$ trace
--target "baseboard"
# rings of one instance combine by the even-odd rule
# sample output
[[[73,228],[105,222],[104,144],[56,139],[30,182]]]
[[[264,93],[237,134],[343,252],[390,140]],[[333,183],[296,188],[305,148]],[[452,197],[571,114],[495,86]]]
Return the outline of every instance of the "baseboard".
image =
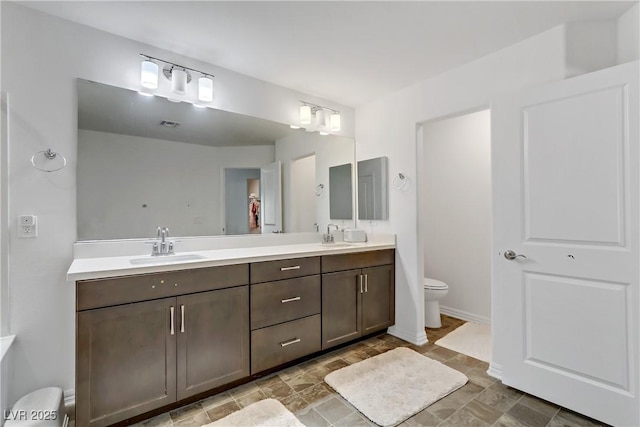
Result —
[[[486,373],[490,376],[499,380],[502,380],[502,369],[501,365],[491,362],[489,368]]]
[[[75,406],[75,390],[71,389],[63,391],[64,401],[65,407],[68,408]]]
[[[475,322],[485,324],[491,324],[491,319],[487,317],[464,311],[440,305],[440,313],[463,320]]]
[[[418,346],[425,345],[428,341],[425,330],[423,329],[417,333],[412,333],[405,331],[401,330],[395,326],[391,326],[387,332],[391,335]]]

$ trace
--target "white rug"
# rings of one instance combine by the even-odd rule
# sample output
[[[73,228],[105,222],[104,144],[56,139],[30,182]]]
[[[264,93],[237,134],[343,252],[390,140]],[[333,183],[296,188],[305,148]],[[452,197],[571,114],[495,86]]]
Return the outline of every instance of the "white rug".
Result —
[[[299,420],[278,401],[274,399],[265,399],[250,405],[225,417],[202,427],[256,427],[260,426],[271,427],[306,427]]]
[[[407,348],[400,347],[330,373],[324,378],[326,382],[374,423],[383,426],[394,426],[405,420],[445,396],[464,385],[468,380],[465,375],[436,361]]]
[[[491,362],[491,350],[492,346],[491,337],[491,329],[490,325],[468,322],[453,331],[444,337],[435,342],[435,344],[475,358],[487,362]]]

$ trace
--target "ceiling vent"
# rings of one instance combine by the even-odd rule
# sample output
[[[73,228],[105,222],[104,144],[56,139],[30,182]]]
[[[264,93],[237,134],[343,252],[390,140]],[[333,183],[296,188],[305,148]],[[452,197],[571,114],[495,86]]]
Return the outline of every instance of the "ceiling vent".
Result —
[[[160,123],[161,126],[169,128],[175,128],[180,125],[180,124],[181,123],[167,120],[162,120]]]

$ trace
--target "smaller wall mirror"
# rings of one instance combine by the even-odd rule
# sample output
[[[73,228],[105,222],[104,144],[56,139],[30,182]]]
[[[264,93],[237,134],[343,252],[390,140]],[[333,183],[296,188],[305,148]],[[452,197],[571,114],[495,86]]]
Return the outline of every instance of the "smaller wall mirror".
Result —
[[[353,218],[352,197],[352,163],[335,166],[329,168],[329,185],[330,207],[330,219],[335,219],[350,220]]]
[[[357,162],[358,176],[358,218],[362,220],[384,220],[388,219],[388,202],[387,157],[381,157]]]

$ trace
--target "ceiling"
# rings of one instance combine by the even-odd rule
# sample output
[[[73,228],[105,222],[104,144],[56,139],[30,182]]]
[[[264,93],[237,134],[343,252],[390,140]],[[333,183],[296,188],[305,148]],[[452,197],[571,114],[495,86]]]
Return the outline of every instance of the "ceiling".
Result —
[[[297,132],[304,132],[304,130],[294,130],[283,124],[248,116],[211,108],[196,108],[191,103],[173,102],[158,96],[143,96],[137,92],[86,80],[78,79],[78,129],[96,131],[211,146],[224,147],[267,145],[274,145],[275,141]],[[163,126],[162,121],[178,123],[177,127]]]
[[[638,2],[594,1],[468,1],[203,1],[28,1],[20,4],[45,12],[273,83],[354,107],[464,64],[565,22],[615,19]]]

